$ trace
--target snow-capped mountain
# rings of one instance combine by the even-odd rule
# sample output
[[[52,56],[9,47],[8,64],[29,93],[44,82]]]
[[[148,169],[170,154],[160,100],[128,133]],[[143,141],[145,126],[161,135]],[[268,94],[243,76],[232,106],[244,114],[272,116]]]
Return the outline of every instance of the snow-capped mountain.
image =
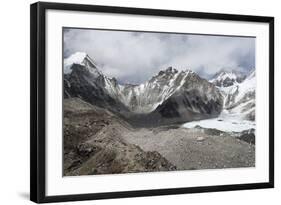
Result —
[[[219,89],[211,83],[206,80],[201,78],[193,71],[187,70],[180,72],[171,67],[165,70],[160,72],[145,83],[138,85],[133,85],[129,84],[123,85],[119,84],[115,78],[110,78],[102,74],[93,60],[86,53],[77,53],[64,60],[64,71],[65,75],[64,80],[64,90],[65,97],[79,97],[91,103],[108,109],[126,117],[135,116],[132,118],[142,121],[147,121],[143,118],[159,122],[160,124],[172,120],[173,122],[188,121],[196,119],[202,119],[212,117],[217,115],[221,112],[223,105],[223,97]]]
[[[174,94],[178,92],[194,89],[194,85],[197,85],[198,94],[204,93],[203,85],[196,84],[193,82],[203,80],[196,74],[190,70],[182,71],[180,72],[170,66],[167,70],[161,71],[156,75],[152,77],[149,81],[139,85],[121,85],[115,82],[116,80],[105,78],[105,87],[110,95],[114,98],[117,98],[133,112],[138,113],[148,113],[154,110],[166,100]],[[214,92],[215,96],[210,95],[206,95],[208,101],[209,100],[219,98],[219,93]],[[215,88],[211,87],[205,86],[208,92],[207,93],[211,92]],[[195,111],[195,104],[194,109]]]
[[[97,67],[96,63],[85,53],[83,52],[77,52],[64,60],[64,74],[68,74],[72,72],[72,66],[74,65],[78,65],[85,66],[85,70],[86,69],[92,74],[95,76],[97,76],[101,75],[101,74],[97,68]]]
[[[232,85],[226,86],[222,83],[217,86],[220,90],[224,98],[224,105],[222,110],[219,116],[215,118],[196,121],[184,123],[183,127],[189,128],[193,128],[199,126],[205,128],[209,128],[216,129],[227,132],[242,132],[251,133],[255,130],[256,126],[255,119],[255,97],[256,81],[255,70],[253,69],[248,75],[245,79],[240,82],[235,80]],[[231,76],[229,75],[217,75],[218,79],[214,79],[210,82],[220,82],[219,80],[223,79],[222,76]],[[232,79],[238,79],[234,75]]]
[[[210,81],[211,82],[217,86],[220,87],[227,87],[243,82],[247,75],[245,73],[233,70],[226,70],[224,69],[216,73]]]
[[[112,85],[111,81],[106,81],[106,87],[112,97],[116,97],[128,107],[132,112],[139,113],[148,113],[156,109],[157,106],[161,104],[180,88],[184,84],[185,78],[189,75],[191,71],[182,72],[180,73],[176,70],[171,67],[164,71],[160,71],[157,75],[153,77],[148,81],[142,84],[138,85],[129,85],[131,84],[124,85],[114,84]]]
[[[255,95],[256,83],[255,70],[253,69],[244,80],[240,81],[235,80],[231,86],[225,86],[222,84],[218,86],[222,93],[224,97],[224,109],[230,113],[239,115],[248,120],[254,120],[255,118]],[[218,82],[216,79],[212,81],[210,82]],[[219,75],[218,78],[219,78],[223,75]]]
[[[64,98],[73,97],[78,97],[92,104],[94,104],[100,107],[110,108],[110,110],[117,112],[125,112],[129,111],[119,100],[115,99],[110,96],[105,88],[105,76],[98,70],[97,66],[94,62],[86,53],[79,52],[72,55],[68,58],[64,60]]]

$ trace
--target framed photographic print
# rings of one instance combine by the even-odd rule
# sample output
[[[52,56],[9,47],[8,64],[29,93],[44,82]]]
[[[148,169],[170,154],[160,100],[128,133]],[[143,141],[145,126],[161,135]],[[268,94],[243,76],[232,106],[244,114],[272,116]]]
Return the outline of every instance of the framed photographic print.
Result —
[[[221,14],[166,10],[39,2],[31,5],[31,171],[30,184],[31,200],[37,203],[82,200],[192,193],[265,188],[274,188],[274,17]]]

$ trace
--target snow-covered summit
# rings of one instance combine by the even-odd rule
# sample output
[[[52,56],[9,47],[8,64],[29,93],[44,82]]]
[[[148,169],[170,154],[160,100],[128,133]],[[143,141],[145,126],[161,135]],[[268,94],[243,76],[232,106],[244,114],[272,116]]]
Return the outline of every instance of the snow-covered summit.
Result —
[[[67,57],[69,58],[64,59],[64,73],[67,74],[71,73],[73,68],[72,66],[75,65],[80,65],[85,66],[88,70],[90,72],[96,75],[100,74],[100,72],[98,71],[96,63],[89,57],[87,53],[83,52],[77,52]]]
[[[222,70],[218,72],[217,72],[210,81],[212,83],[219,87],[228,87],[234,85],[238,83],[241,83],[246,77],[245,73],[240,72],[232,70]]]
[[[173,94],[180,91],[189,79],[189,75],[194,72],[189,70],[179,72],[176,68],[168,67],[168,68],[160,71],[149,80],[148,81],[138,85],[129,85],[131,84],[122,85],[114,83],[113,81],[106,77],[105,80],[105,87],[111,97],[118,99],[132,111],[138,113],[147,113],[153,111],[157,106],[161,104]]]
[[[225,80],[227,78],[232,79],[236,79],[237,77],[235,73],[233,72],[226,72],[224,71],[220,73],[219,74],[214,80],[213,78],[213,82],[215,80]]]

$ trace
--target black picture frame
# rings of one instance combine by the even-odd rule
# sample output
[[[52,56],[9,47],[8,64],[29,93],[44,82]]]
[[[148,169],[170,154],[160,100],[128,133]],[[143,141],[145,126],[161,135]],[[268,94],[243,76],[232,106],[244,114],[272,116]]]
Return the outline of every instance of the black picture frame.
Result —
[[[270,188],[274,188],[274,18],[272,17],[210,13],[152,9],[119,7],[73,4],[39,2],[31,5],[30,10],[30,200],[39,203],[84,200],[91,200],[117,198],[161,195],[180,194],[206,192],[240,190],[253,189]],[[134,15],[164,16],[185,18],[206,19],[237,21],[260,22],[269,24],[269,109],[269,182],[232,185],[209,186],[185,188],[178,188],[151,190],[128,191],[120,192],[96,193],[52,196],[46,196],[45,164],[46,138],[45,134],[46,132],[45,121],[46,111],[46,83],[45,76],[46,72],[45,63],[46,12],[48,9],[59,10],[110,13],[116,13]]]

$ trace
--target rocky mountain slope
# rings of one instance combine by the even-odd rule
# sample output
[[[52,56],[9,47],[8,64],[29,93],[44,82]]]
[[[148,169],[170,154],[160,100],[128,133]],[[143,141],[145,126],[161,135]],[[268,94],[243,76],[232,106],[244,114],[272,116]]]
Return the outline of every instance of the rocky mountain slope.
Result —
[[[128,142],[122,138],[123,134],[130,132],[133,128],[127,123],[112,113],[108,111],[85,102],[78,98],[69,98],[64,100],[64,171],[64,175],[68,176],[98,174],[109,174],[135,172],[158,171],[165,171],[174,170],[177,168],[156,151],[145,151],[138,146]]]
[[[110,174],[161,171],[207,169],[242,167],[251,167],[255,166],[255,147],[249,136],[245,139],[244,134],[238,137],[232,136],[232,133],[222,132],[217,130],[196,128],[192,129],[188,129],[175,126],[164,126],[152,128],[135,128],[114,114],[107,110],[88,103],[78,98],[66,98],[64,102],[64,176],[74,176],[98,174]]]

